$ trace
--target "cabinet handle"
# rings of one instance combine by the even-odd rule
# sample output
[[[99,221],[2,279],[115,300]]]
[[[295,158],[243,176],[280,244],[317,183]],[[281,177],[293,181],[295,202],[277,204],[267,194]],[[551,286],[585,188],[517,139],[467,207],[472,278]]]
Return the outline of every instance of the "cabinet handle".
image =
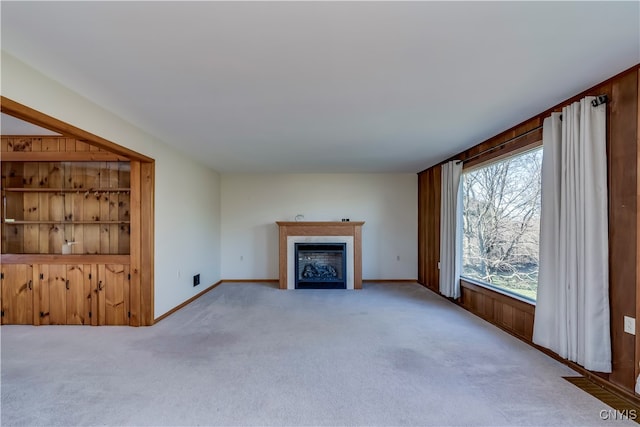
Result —
[[[67,278],[66,283],[66,289],[68,290],[70,289],[69,285],[69,281]]]
[[[98,290],[102,290],[103,288],[103,282],[101,281],[99,281],[98,288]]]
[[[32,280],[29,280],[28,285],[28,289],[31,290],[32,290]]]

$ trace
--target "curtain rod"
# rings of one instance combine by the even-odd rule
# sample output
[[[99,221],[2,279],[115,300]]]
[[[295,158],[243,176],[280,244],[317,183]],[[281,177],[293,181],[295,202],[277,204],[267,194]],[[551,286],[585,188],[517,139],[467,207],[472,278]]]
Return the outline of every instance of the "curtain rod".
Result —
[[[488,152],[492,151],[501,147],[513,141],[523,137],[540,129],[544,126],[541,125],[521,134],[514,137],[497,145],[484,150],[466,159],[457,161],[456,164],[467,162],[476,158]]]
[[[499,144],[490,148],[484,150],[466,159],[457,161],[456,164],[467,162],[476,158],[488,152],[492,151],[501,147],[513,141],[525,136],[538,130],[544,127],[541,125],[537,127],[525,132]],[[591,103],[594,108],[608,101],[607,95],[600,95],[595,97],[595,98]]]

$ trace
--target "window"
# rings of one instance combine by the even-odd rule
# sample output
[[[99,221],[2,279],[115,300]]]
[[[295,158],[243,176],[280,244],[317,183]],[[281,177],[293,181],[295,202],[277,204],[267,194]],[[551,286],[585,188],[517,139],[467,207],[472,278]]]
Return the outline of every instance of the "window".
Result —
[[[540,220],[542,147],[540,147],[463,173],[463,258],[462,275],[477,282],[488,285],[531,300],[536,300],[538,277],[539,233]]]

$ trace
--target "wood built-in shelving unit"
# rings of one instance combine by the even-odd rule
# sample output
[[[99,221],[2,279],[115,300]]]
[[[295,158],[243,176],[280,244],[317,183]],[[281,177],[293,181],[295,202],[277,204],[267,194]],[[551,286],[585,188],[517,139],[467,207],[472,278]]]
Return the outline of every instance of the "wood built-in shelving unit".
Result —
[[[57,254],[64,253],[83,254],[130,254],[130,162],[119,161],[87,162],[72,161],[42,162],[2,161],[2,252],[8,254]],[[43,138],[2,138],[7,140],[6,147],[11,149],[16,141],[30,141]]]
[[[123,325],[140,326],[153,324],[153,203],[154,161],[149,158],[2,97],[2,111],[62,134],[58,136],[2,136],[0,145],[2,178],[1,232],[2,238],[0,306],[1,324],[26,324]]]

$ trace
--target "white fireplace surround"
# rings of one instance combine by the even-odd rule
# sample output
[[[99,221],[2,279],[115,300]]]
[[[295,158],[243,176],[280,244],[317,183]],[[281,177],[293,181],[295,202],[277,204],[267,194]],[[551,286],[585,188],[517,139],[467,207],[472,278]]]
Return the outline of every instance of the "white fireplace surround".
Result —
[[[295,243],[346,243],[346,267],[347,271],[346,278],[346,289],[354,290],[354,236],[287,236],[287,290],[295,289],[295,280],[296,276],[295,267]]]

